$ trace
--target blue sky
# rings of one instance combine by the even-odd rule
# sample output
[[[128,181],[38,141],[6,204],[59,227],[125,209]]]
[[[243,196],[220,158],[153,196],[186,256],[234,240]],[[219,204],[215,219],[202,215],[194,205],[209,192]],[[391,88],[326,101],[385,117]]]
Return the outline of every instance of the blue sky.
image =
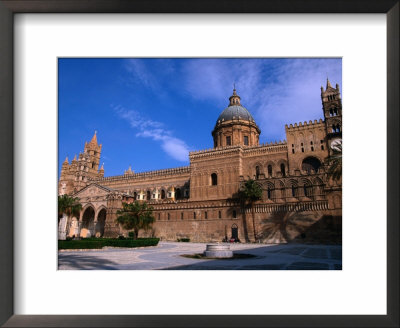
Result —
[[[243,106],[249,110],[261,130],[260,143],[285,139],[285,124],[307,121],[322,118],[322,106],[320,96],[321,84],[325,88],[327,75],[333,86],[338,82],[342,90],[342,59],[221,59],[217,58],[203,59],[141,59],[103,58],[95,59],[61,58],[58,63],[59,99],[58,107],[59,129],[59,172],[66,155],[70,160],[83,149],[85,141],[89,141],[96,130],[99,143],[103,144],[101,161],[104,165],[105,176],[120,175],[130,166],[136,172],[140,172],[189,165],[188,152],[214,147],[211,132],[219,115],[228,104],[234,81]]]

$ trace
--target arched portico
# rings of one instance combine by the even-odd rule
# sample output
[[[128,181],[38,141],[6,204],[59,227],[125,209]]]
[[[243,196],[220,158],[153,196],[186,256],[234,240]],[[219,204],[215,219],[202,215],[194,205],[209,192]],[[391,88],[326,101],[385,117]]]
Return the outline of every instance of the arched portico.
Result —
[[[95,236],[98,237],[102,237],[104,234],[105,225],[106,217],[106,209],[107,208],[103,207],[99,209],[97,214],[97,218],[95,221]]]
[[[94,227],[95,211],[93,207],[91,206],[87,206],[83,211],[81,222],[81,224],[80,237],[87,238],[94,236]]]

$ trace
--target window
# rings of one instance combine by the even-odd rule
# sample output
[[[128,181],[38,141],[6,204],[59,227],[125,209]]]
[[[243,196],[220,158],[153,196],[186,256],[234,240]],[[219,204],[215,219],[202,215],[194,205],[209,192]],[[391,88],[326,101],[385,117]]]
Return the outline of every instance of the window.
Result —
[[[167,214],[167,219],[170,220],[170,213]]]
[[[196,219],[196,212],[193,212],[193,218]]]
[[[222,218],[222,214],[220,210],[218,213],[218,218],[221,219]]]
[[[292,197],[296,197],[296,188],[293,184],[291,187],[291,191]]]
[[[301,143],[301,146],[303,146],[303,143]]]
[[[175,199],[180,199],[181,197],[181,192],[179,188],[176,188],[175,193]]]
[[[292,148],[292,154],[296,153],[295,152],[294,148],[293,150]]]
[[[312,142],[311,140],[310,145],[313,145],[313,141]]]
[[[311,185],[304,185],[304,194],[307,198],[308,197],[312,196],[313,192],[312,187]]]
[[[314,147],[312,145],[311,150],[312,151],[314,151]]]
[[[321,145],[321,150],[324,150],[324,145]]]
[[[205,213],[205,219],[208,219],[208,214],[206,210]]]
[[[168,192],[168,198],[171,198],[172,197],[172,193],[170,192]]]
[[[236,218],[237,215],[236,210],[233,210],[232,214],[233,218]]]
[[[184,214],[182,211],[181,216],[181,220],[183,220]]]
[[[161,190],[161,199],[165,199],[165,190]]]
[[[318,158],[312,157],[307,157],[303,160],[302,165],[302,170],[306,171],[309,174],[313,173],[317,173],[322,164],[321,163]]]
[[[226,138],[226,145],[229,146],[231,145],[231,138],[232,137],[228,136]]]
[[[271,177],[272,177],[272,166],[270,165],[269,164],[267,170],[268,168],[268,176]]]
[[[285,171],[285,165],[282,163],[280,166],[281,172],[283,177],[285,177],[286,176]]]
[[[256,179],[258,179],[260,174],[260,170],[259,166],[256,166]]]
[[[160,220],[160,212],[158,215],[158,220]]]
[[[271,199],[271,190],[270,186],[268,186],[267,193],[267,199]]]
[[[146,199],[148,200],[152,199],[150,198],[151,196],[150,191],[147,191],[146,197],[147,195]]]
[[[249,141],[248,136],[244,136],[244,145],[249,145]]]
[[[301,150],[304,154],[304,148],[302,146]]]
[[[134,192],[133,195],[134,200],[138,199],[137,198],[137,192]]]
[[[218,181],[217,176],[217,175],[216,173],[212,173],[211,176],[211,185],[215,186],[215,184],[216,186]]]

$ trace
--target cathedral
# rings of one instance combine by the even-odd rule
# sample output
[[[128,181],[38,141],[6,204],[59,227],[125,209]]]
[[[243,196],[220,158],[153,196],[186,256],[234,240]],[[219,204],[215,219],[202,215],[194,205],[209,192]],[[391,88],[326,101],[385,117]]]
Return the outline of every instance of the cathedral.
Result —
[[[117,210],[122,208],[122,202],[144,201],[153,207],[155,221],[150,231],[141,231],[142,236],[155,236],[163,240],[175,241],[186,237],[195,242],[218,242],[232,239],[242,242],[278,243],[296,241],[341,242],[342,202],[341,179],[332,179],[328,172],[334,148],[341,144],[342,124],[342,109],[341,96],[338,83],[334,88],[328,79],[325,89],[321,87],[323,119],[285,125],[286,141],[260,144],[259,139],[261,131],[251,114],[241,103],[241,98],[234,89],[227,106],[220,114],[211,133],[214,147],[189,153],[190,166],[136,173],[130,168],[118,176],[104,176],[104,166],[99,167],[102,147],[95,132],[91,141],[85,143],[84,151],[69,163],[67,158],[63,161],[58,187],[59,195],[67,194],[79,198],[82,208],[80,215],[62,223],[64,235],[86,237],[115,237],[128,234],[116,222]],[[251,208],[241,205],[235,196],[243,183],[252,178],[263,190],[262,196]]]

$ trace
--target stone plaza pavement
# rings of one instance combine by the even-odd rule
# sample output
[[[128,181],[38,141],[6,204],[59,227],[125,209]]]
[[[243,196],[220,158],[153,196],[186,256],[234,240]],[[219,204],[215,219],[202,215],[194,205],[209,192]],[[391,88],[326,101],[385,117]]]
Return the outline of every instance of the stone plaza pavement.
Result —
[[[271,245],[259,244],[231,244],[231,248],[235,253],[250,254],[255,255],[255,257],[243,259],[194,259],[182,257],[181,254],[191,254],[202,253],[206,247],[206,243],[164,242],[160,242],[158,246],[141,248],[111,248],[99,250],[88,250],[76,251],[64,250],[58,252],[59,270],[152,270],[156,269],[177,270],[342,270],[342,245],[322,245],[288,244]]]

